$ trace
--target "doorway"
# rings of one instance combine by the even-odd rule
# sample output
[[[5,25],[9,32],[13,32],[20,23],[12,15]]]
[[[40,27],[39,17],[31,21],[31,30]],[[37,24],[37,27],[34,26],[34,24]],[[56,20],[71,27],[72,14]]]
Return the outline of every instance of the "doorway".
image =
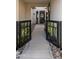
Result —
[[[35,7],[31,9],[31,17],[32,23],[37,24],[44,24],[47,18],[47,15],[48,11],[47,7]]]
[[[43,24],[45,21],[45,11],[40,11],[40,16],[39,14],[40,20],[40,24]]]

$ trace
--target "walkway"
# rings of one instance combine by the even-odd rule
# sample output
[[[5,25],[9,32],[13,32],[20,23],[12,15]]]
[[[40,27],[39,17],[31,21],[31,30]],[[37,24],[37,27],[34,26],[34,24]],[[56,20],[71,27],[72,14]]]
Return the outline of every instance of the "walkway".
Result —
[[[32,40],[28,43],[30,44],[28,48],[26,46],[23,52],[20,56],[20,59],[53,59],[52,56],[50,48],[48,41],[46,41],[46,38],[44,30],[44,25],[36,25],[32,33]]]

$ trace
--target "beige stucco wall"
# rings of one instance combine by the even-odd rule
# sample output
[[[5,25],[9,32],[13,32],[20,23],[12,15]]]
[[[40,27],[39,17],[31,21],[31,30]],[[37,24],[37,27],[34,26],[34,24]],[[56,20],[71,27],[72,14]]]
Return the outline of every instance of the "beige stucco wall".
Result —
[[[26,5],[24,1],[23,0],[19,0],[19,19],[20,21],[25,20],[26,20]]]
[[[16,0],[16,20],[18,21],[27,20],[31,20],[31,8],[34,7],[45,7],[49,5],[47,4],[42,4],[30,3],[26,3],[22,0]],[[52,20],[56,20],[61,21],[62,19],[61,18],[61,13],[62,15],[61,11],[62,13],[61,3],[62,5],[62,0],[51,0],[50,5],[51,5],[50,18]]]
[[[19,21],[19,0],[16,0],[16,21]]]
[[[51,0],[50,5],[51,9],[50,10],[50,19],[53,20],[61,21],[62,19],[62,0]]]
[[[26,3],[22,0],[16,0],[16,21],[21,21],[26,20]]]
[[[48,5],[46,4],[40,4],[30,3],[26,3],[27,7],[26,8],[26,18],[27,20],[31,20],[31,8],[34,7],[46,7]]]
[[[31,20],[31,8],[34,7],[46,7],[48,5],[46,4],[42,4],[38,3],[40,4],[34,3],[25,3],[24,0],[16,0],[16,21]]]

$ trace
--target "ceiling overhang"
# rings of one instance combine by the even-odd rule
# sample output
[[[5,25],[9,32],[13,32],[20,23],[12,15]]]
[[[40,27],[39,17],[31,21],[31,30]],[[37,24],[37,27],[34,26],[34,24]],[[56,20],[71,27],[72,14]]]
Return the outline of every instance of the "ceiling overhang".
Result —
[[[41,4],[45,3],[49,3],[49,0],[23,0],[27,3],[43,3]]]

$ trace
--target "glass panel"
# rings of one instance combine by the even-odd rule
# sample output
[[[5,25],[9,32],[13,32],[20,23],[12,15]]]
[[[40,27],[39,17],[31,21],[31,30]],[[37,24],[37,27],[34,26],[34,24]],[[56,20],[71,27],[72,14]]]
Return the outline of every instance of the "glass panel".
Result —
[[[24,34],[24,28],[21,28],[21,41],[23,44],[24,38],[25,35]]]
[[[28,36],[27,32],[28,32],[27,26],[25,29],[25,34],[26,38]]]
[[[18,34],[17,41],[17,45],[19,45],[19,36]]]
[[[28,40],[30,37],[30,27],[28,27]]]
[[[25,26],[29,25],[27,24],[29,23],[25,23]]]
[[[25,26],[25,23],[21,23],[21,44],[25,43],[24,42],[25,32],[25,28],[24,30]]]
[[[48,26],[51,26],[51,22],[48,22]]]
[[[52,21],[51,24],[52,28],[54,25],[54,23]]]
[[[54,23],[54,35],[57,39],[57,23]]]
[[[48,22],[48,35],[52,37],[53,36],[55,36],[57,39],[57,23],[52,22]]]
[[[48,32],[50,36],[51,34],[51,27],[48,26]]]
[[[30,26],[30,22],[28,22],[28,26]]]
[[[54,27],[54,35],[57,39],[57,28]]]
[[[57,23],[54,23],[54,27],[57,27]]]
[[[21,23],[21,28],[25,27],[25,23]]]

